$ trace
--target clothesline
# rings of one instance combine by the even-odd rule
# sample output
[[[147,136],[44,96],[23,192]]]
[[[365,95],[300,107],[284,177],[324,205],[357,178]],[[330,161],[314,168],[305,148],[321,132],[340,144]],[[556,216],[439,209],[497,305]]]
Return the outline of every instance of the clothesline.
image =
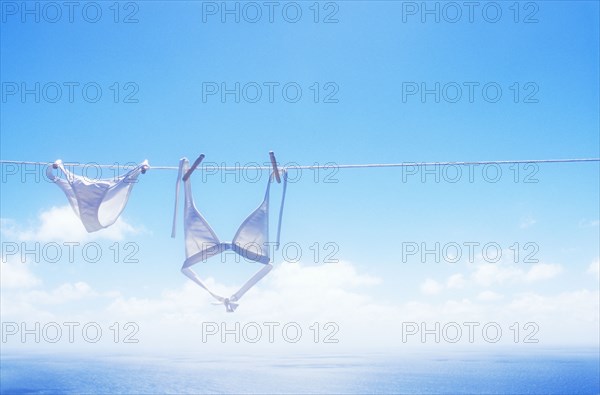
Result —
[[[181,158],[178,167],[166,166],[149,166],[147,159],[140,163],[115,180],[107,180],[91,181],[68,170],[62,161],[50,162],[20,161],[0,160],[0,164],[40,165],[45,167],[46,176],[64,192],[74,213],[78,216],[87,232],[95,232],[113,225],[118,219],[125,208],[131,191],[136,184],[139,175],[150,169],[178,169],[171,237],[176,235],[180,187],[184,185],[184,200],[183,221],[185,245],[185,259],[180,271],[215,299],[219,305],[224,305],[227,312],[234,312],[239,305],[240,299],[272,270],[271,246],[278,250],[280,243],[280,235],[288,178],[286,169],[295,168],[306,169],[329,168],[363,168],[439,165],[469,165],[535,163],[599,162],[600,158],[559,159],[497,161],[397,163],[377,164],[346,164],[338,165],[334,163],[307,165],[281,166],[277,163],[273,152],[269,152],[272,166],[252,166],[258,169],[273,169],[273,173],[268,178],[266,189],[262,202],[241,224],[231,242],[221,241],[196,207],[191,191],[189,176],[204,158],[204,154],[200,155],[191,167],[188,158]],[[212,286],[204,281],[191,266],[228,251],[232,251],[249,260],[264,265],[255,273],[234,293],[228,297],[224,297],[212,290]],[[273,179],[283,183],[276,236],[274,244],[269,237],[269,218],[270,190]],[[65,176],[65,179],[54,174],[53,167]],[[89,166],[90,164],[73,163],[72,166]],[[94,165],[104,167],[118,167],[118,165]],[[226,170],[232,167],[221,167]]]
[[[497,165],[520,164],[545,163],[566,163],[589,162],[600,162],[600,158],[573,158],[571,159],[549,159],[515,160],[481,161],[466,161],[424,162],[381,163],[361,164],[337,164],[333,162],[322,164],[308,165],[286,164],[279,167],[284,170],[291,169],[330,169],[335,168],[342,169],[365,168],[382,168],[403,167],[426,166],[444,166]],[[203,167],[225,171],[239,170],[240,168],[256,170],[272,170],[271,166],[242,165],[234,166],[215,166],[211,163],[209,166],[203,165]],[[63,166],[74,167],[124,168],[133,167],[128,165],[66,162]],[[0,160],[0,164],[39,165],[49,166],[55,162],[27,161]],[[150,165],[147,169],[156,170],[178,170],[178,166],[156,166]]]

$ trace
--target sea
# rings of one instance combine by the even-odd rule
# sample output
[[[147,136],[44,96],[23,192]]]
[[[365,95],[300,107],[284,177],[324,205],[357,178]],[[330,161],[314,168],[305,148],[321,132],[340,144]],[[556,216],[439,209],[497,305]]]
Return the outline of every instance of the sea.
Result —
[[[600,394],[600,360],[598,348],[584,352],[568,353],[503,354],[467,353],[456,355],[391,355],[387,354],[264,356],[257,355],[235,356],[201,355],[159,356],[95,355],[30,355],[2,354],[0,360],[0,393],[5,394]]]

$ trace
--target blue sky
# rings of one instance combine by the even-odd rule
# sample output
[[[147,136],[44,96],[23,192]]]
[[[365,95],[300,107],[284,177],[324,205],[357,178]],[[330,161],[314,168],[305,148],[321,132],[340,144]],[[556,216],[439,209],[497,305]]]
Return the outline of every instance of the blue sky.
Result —
[[[231,165],[267,161],[271,149],[282,163],[325,164],[576,158],[600,157],[598,2],[561,2],[519,3],[518,23],[510,3],[498,3],[503,13],[497,23],[487,22],[478,8],[469,24],[465,7],[458,23],[406,14],[409,2],[321,2],[318,24],[310,1],[297,3],[303,14],[298,23],[288,23],[276,9],[273,24],[266,21],[266,8],[259,23],[221,21],[219,15],[206,15],[207,7],[221,2],[121,2],[118,24],[110,2],[98,2],[103,14],[98,23],[87,23],[77,9],[70,24],[65,10],[57,23],[29,18],[22,22],[19,7],[13,16],[13,2],[2,2],[1,48],[2,113],[0,157],[9,160],[127,163],[148,159],[151,165],[176,166],[180,157],[206,153],[206,161]],[[579,342],[597,345],[597,314],[599,238],[599,164],[546,164],[528,168],[503,166],[499,182],[487,182],[480,167],[474,169],[473,183],[464,175],[455,183],[406,174],[400,169],[339,170],[333,183],[323,182],[326,173],[304,172],[299,181],[289,185],[281,242],[298,242],[307,258],[314,243],[334,242],[339,248],[334,257],[344,262],[348,282],[331,286],[359,286],[353,295],[371,307],[381,301],[393,311],[402,311],[411,302],[427,304],[433,313],[452,302],[474,304],[510,321],[509,309],[532,300],[551,306],[549,315],[559,321],[567,306],[583,294],[582,311],[593,317],[581,336],[547,326],[548,344]],[[83,311],[109,318],[117,305],[164,299],[164,292],[190,286],[178,270],[184,258],[182,235],[170,238],[176,171],[150,170],[134,189],[117,229],[96,235],[105,253],[113,242],[137,242],[139,263],[36,263],[14,269],[33,282],[2,290],[40,314],[78,316]],[[57,187],[34,177],[4,166],[0,207],[3,221],[3,242],[90,241],[75,221],[62,223],[66,201]],[[535,243],[540,266],[530,273],[535,263],[495,264],[492,285],[483,280],[485,263],[402,262],[402,243],[497,243],[505,251],[515,244]],[[198,174],[193,179],[196,203],[222,239],[230,239],[245,216],[260,203],[266,178],[255,184],[208,176],[204,184]],[[48,292],[82,281],[95,291],[62,303],[36,305],[26,293]],[[242,95],[238,104],[229,94],[224,103],[218,95],[202,97],[207,83],[247,86],[262,86],[262,98],[253,104]],[[257,267],[227,262],[227,266],[209,262],[206,273],[222,284],[238,284]],[[7,89],[57,83],[63,89],[59,102],[7,94]],[[81,88],[90,82],[102,87],[102,97],[94,104],[83,99]],[[440,83],[439,104],[432,95],[402,95],[408,85],[432,89]],[[289,83],[302,87],[302,97],[294,104],[283,99],[281,88]],[[330,264],[305,258],[300,267],[316,269],[337,276]],[[494,104],[481,92],[486,83],[502,88],[502,94]],[[203,298],[197,309],[211,318],[220,313]],[[452,104],[444,94],[453,95],[456,85],[462,88],[461,98]],[[461,275],[467,285],[448,286],[449,277]],[[269,102],[265,83],[275,83],[274,100]],[[487,307],[484,301],[487,290],[500,298]],[[281,188],[273,187],[273,209],[277,209]],[[72,103],[64,83],[76,82]],[[519,309],[518,318],[537,317],[537,313]],[[338,23],[322,23],[324,16],[334,12]],[[322,102],[335,89],[336,104]],[[136,86],[135,103],[123,102]],[[472,103],[468,98],[467,84],[475,86]],[[132,11],[137,23],[121,22]],[[370,285],[360,283],[365,278],[379,279]],[[523,23],[527,14],[538,22]],[[536,182],[525,182],[531,171]],[[320,96],[315,104],[315,82]],[[297,314],[310,321],[311,314]]]

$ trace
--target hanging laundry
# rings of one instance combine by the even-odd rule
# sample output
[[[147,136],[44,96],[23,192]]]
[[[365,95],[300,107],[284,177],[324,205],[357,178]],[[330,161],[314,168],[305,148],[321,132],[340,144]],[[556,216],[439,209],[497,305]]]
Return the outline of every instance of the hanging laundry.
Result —
[[[225,305],[227,312],[233,312],[238,306],[237,302],[244,294],[269,273],[272,268],[270,263],[269,248],[269,196],[270,186],[275,177],[277,169],[270,175],[263,201],[246,219],[239,228],[231,242],[221,242],[209,224],[195,207],[191,190],[190,171],[188,158],[181,158],[179,166],[179,171],[176,186],[175,204],[172,234],[175,238],[180,184],[183,177],[184,189],[184,222],[186,257],[181,270],[185,275],[205,290],[221,304]],[[265,265],[255,274],[235,293],[228,298],[220,296],[211,291],[191,268],[193,265],[228,250],[232,250],[251,261],[258,262]],[[282,214],[287,184],[287,171],[281,170],[284,181],[275,248],[278,249],[280,236]],[[191,170],[197,166],[197,160]]]
[[[147,159],[125,174],[113,180],[109,179],[93,180],[74,174],[66,169],[61,160],[57,160],[53,166],[48,166],[46,171],[49,179],[57,184],[65,194],[72,208],[83,224],[87,232],[94,232],[114,224],[125,207],[132,189],[140,173],[145,172],[149,167]],[[53,174],[53,168],[59,169],[64,174],[65,180]]]

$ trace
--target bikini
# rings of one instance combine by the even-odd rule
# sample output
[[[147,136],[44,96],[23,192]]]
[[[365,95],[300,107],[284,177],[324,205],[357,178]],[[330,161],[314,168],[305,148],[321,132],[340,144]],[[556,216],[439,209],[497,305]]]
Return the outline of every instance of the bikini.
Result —
[[[181,269],[182,273],[204,289],[221,304],[225,305],[227,312],[233,312],[238,306],[237,301],[250,289],[271,271],[269,248],[269,199],[270,186],[274,179],[276,173],[270,173],[263,201],[241,224],[231,242],[221,242],[213,230],[195,206],[191,189],[191,182],[189,178],[184,179],[184,233],[186,252],[186,258]],[[191,267],[196,264],[228,250],[231,250],[251,261],[265,265],[255,274],[235,293],[228,298],[217,295],[209,289],[192,269]],[[189,162],[187,158],[181,158],[179,166],[179,172],[176,184],[176,189],[172,236],[175,237],[180,185],[183,174],[188,174]],[[286,170],[281,170],[283,181],[283,187],[276,241],[274,247],[278,250],[280,237],[281,223],[287,185],[287,174]]]
[[[83,224],[87,232],[94,232],[114,224],[126,206],[130,193],[140,173],[144,173],[149,168],[147,159],[125,174],[113,180],[108,179],[92,180],[74,174],[67,170],[61,160],[57,160],[53,166],[48,166],[46,170],[47,177],[57,185],[65,194],[72,208]],[[59,169],[64,174],[65,180],[53,174],[53,168]]]

